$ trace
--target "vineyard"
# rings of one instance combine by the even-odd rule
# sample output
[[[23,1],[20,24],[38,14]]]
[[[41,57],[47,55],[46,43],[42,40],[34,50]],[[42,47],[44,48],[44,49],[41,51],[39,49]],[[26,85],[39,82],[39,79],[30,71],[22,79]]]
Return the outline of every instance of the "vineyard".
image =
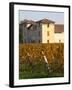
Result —
[[[23,79],[34,78],[45,78],[50,77],[48,78],[53,77],[63,77],[64,75],[64,45],[63,43],[55,44],[51,44],[47,43],[49,44],[20,44],[19,47],[19,79]],[[48,61],[48,65],[45,61],[42,53],[43,52],[46,57]]]

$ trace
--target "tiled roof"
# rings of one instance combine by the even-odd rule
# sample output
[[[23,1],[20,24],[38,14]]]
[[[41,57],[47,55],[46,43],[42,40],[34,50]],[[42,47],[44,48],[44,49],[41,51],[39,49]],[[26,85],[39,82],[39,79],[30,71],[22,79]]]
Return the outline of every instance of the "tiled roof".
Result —
[[[34,24],[36,23],[32,20],[30,20],[25,19],[19,23],[22,24],[26,24],[24,23],[29,24]]]
[[[34,22],[36,21],[30,20],[25,19],[19,23],[21,24],[25,24],[23,23],[30,24],[35,24],[39,22],[42,23],[56,23],[53,21],[48,19],[44,19]]]
[[[56,23],[54,21],[47,19],[43,19],[36,22],[45,23],[45,24],[48,23]]]
[[[55,33],[59,33],[64,32],[64,25],[62,24],[56,24],[55,27]]]
[[[20,25],[25,24],[32,24],[29,26],[36,25],[36,23],[46,23],[44,24],[51,23],[56,23],[53,21],[48,19],[44,19],[34,22],[36,21],[24,19],[24,21],[22,21],[21,20]],[[55,33],[59,33],[64,32],[64,25],[62,24],[55,24]]]

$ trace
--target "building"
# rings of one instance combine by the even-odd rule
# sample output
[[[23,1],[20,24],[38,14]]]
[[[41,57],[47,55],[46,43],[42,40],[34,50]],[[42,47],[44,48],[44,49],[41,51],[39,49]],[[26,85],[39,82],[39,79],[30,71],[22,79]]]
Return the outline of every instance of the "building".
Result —
[[[38,21],[26,20],[26,19],[20,23],[19,26],[20,38],[20,42],[27,43],[64,43],[64,25],[59,24],[55,24],[55,22],[51,20],[45,19],[43,19]]]
[[[55,35],[54,39],[55,37],[55,42],[64,43],[64,25],[60,24],[56,24],[55,27],[55,34],[54,37]]]

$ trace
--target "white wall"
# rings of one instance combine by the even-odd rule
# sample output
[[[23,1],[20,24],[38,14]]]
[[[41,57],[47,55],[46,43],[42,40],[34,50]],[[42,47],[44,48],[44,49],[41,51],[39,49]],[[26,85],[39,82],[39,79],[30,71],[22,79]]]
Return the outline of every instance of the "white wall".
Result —
[[[42,24],[42,43],[47,43],[47,31],[48,27],[47,29],[47,24]]]
[[[47,25],[49,24],[42,24],[42,43],[47,43],[47,40],[49,40],[49,43],[54,43],[54,25],[55,24],[51,23],[50,22],[49,27]],[[49,31],[49,35],[48,37],[48,33]]]
[[[71,3],[72,5],[72,0],[1,0],[0,3],[0,90],[10,90],[13,88],[9,88],[8,86],[9,72],[9,3],[10,1],[23,2],[38,3],[54,4],[62,4],[67,5],[65,4],[70,4],[71,6],[72,7]],[[41,87],[43,86],[37,87],[32,87],[24,88],[26,87],[22,88],[14,88],[12,89],[15,90],[13,89],[18,90],[41,90],[39,89],[44,90],[71,90],[72,88],[72,82],[71,85],[61,85],[49,86]],[[71,17],[72,15],[72,9],[71,10]],[[72,66],[71,64],[71,68],[72,70]],[[71,75],[72,77],[72,73],[71,71]],[[71,26],[71,30],[72,30],[72,28]],[[72,37],[72,36],[71,34],[71,39]],[[71,21],[72,23],[72,18]],[[72,65],[72,60],[71,63]],[[72,35],[72,32],[72,31],[71,32]],[[72,45],[72,42],[71,43]],[[72,48],[71,49],[72,51]],[[72,81],[72,78],[71,79]]]
[[[55,38],[54,36],[55,40],[55,43],[59,43],[59,40],[61,40],[61,43],[64,43],[64,33],[55,33]]]

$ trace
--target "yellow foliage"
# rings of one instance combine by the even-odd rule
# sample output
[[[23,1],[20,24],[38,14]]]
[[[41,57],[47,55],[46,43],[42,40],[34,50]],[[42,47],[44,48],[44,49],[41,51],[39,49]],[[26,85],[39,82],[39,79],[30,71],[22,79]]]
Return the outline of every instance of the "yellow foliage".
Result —
[[[52,61],[57,60],[61,63],[64,64],[64,44],[63,43],[59,43],[55,44],[57,43],[53,44],[55,43],[49,44],[50,43],[44,44],[38,43],[40,44],[19,44],[19,58],[20,62],[24,62],[22,61],[26,60],[27,56],[27,53],[29,53],[34,63],[35,60],[39,61],[38,60],[42,61],[40,60],[43,60],[42,50],[43,51],[45,56],[46,56],[49,63],[54,62]]]

